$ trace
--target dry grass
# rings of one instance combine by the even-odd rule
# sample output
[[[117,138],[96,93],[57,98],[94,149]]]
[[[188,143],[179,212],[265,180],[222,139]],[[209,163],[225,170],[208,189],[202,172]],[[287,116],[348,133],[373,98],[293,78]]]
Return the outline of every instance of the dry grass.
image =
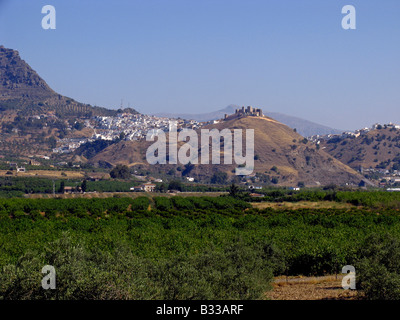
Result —
[[[94,131],[94,129],[86,127],[79,131],[72,130],[74,131],[70,132],[68,137],[70,138],[74,138],[91,137],[93,135]]]
[[[89,192],[82,194],[83,193],[78,193],[56,194],[55,195],[49,194],[29,194],[25,195],[25,197],[35,199],[41,199],[54,198],[54,197],[63,199],[86,198],[90,199],[95,198],[108,198],[113,197],[117,195],[119,197],[128,197],[135,198],[139,196],[148,195],[150,194],[148,193],[144,193],[124,192]]]
[[[135,192],[89,192],[85,193],[59,194],[54,195],[50,194],[27,194],[26,197],[34,199],[47,198],[52,198],[54,197],[66,199],[77,198],[107,198],[116,196],[121,197],[126,197],[135,198],[145,196],[152,198],[157,196],[170,197],[177,196],[187,197],[191,196],[198,197],[204,196],[217,197],[223,194],[226,194],[226,192],[209,192],[205,193],[199,192],[185,192],[173,194],[171,193],[157,193]]]
[[[344,164],[348,164],[353,168],[358,168],[361,164],[364,168],[375,167],[377,163],[375,161],[377,158],[378,163],[389,160],[393,161],[393,159],[397,156],[397,152],[392,152],[396,145],[396,142],[392,142],[399,137],[399,130],[391,131],[389,128],[385,129],[384,128],[379,130],[372,130],[365,135],[361,135],[356,138],[347,138],[343,141],[348,142],[343,145],[341,140],[339,143],[329,143],[323,142],[321,147],[326,148],[325,150],[333,156],[341,160]],[[377,139],[379,135],[385,135],[386,139],[380,143]],[[375,139],[369,144],[363,142],[366,137]],[[375,149],[378,144],[379,146],[379,151],[377,154]],[[362,149],[362,154],[358,153],[360,149]],[[390,141],[386,140],[390,138]]]
[[[0,170],[0,176],[4,176],[25,177],[30,177],[49,178],[62,179],[79,178],[79,179],[84,177],[84,173],[83,172],[75,171],[63,171],[41,170],[29,170],[26,172],[19,172],[13,171],[13,175],[7,175],[8,170]],[[66,175],[62,175],[63,172]]]
[[[320,201],[318,202],[302,201],[299,202],[283,202],[279,203],[273,202],[259,202],[251,203],[254,208],[263,209],[267,208],[280,209],[288,209],[292,210],[309,208],[310,209],[349,209],[355,206],[348,203],[341,203],[330,201]]]
[[[266,293],[266,298],[273,300],[357,300],[358,295],[356,290],[344,290],[341,283],[342,281],[343,275],[336,276],[315,277],[279,277],[275,279],[272,291]]]

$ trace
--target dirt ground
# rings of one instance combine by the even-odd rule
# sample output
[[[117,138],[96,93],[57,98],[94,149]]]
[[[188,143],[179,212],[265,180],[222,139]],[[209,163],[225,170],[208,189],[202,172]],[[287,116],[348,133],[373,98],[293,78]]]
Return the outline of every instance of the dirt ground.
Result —
[[[290,278],[282,277],[276,278],[273,285],[273,290],[266,293],[266,298],[272,300],[357,300],[357,290],[344,290],[341,285],[343,276],[339,274],[337,278],[334,274],[333,276],[317,277],[288,277]]]
[[[54,197],[66,199],[75,198],[107,198],[115,196],[135,198],[143,196],[154,197],[158,196],[169,197],[177,196],[186,197],[192,196],[195,197],[208,196],[213,197],[217,197],[225,193],[223,192],[208,192],[205,194],[201,192],[192,192],[170,193],[159,193],[151,192],[153,193],[137,192],[86,192],[88,193],[58,194],[54,195],[50,194],[29,194],[24,196],[27,198],[32,198],[36,199],[43,198],[52,198]]]
[[[354,207],[352,204],[346,203],[341,203],[330,201],[320,201],[316,202],[304,201],[298,202],[284,202],[280,203],[270,202],[254,202],[250,204],[255,208],[262,209],[268,208],[279,209],[290,209],[292,210],[308,208],[313,209],[348,209]]]
[[[13,172],[12,176],[7,174],[8,170],[0,170],[0,176],[26,177],[31,177],[57,179],[80,179],[84,178],[84,174],[83,172],[75,171],[67,171],[45,170],[28,170],[25,172],[19,172],[13,171]]]

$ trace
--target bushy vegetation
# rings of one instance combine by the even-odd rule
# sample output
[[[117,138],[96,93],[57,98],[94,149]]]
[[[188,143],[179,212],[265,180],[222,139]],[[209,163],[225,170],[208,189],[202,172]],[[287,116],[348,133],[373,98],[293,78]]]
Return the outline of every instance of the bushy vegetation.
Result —
[[[134,255],[127,245],[117,245],[110,253],[94,249],[90,250],[74,242],[68,233],[63,233],[61,238],[49,244],[42,253],[28,252],[22,255],[15,264],[4,266],[0,277],[0,299],[102,299],[166,299],[170,300],[181,299],[259,299],[269,286],[274,266],[270,259],[274,253],[261,247],[247,247],[240,243],[225,248],[221,251],[215,251],[210,248],[199,254],[188,257],[181,255],[167,259],[152,260]],[[43,275],[38,272],[45,265],[52,265],[56,270],[56,290],[45,290],[40,286]]]
[[[399,239],[389,234],[371,234],[365,241],[361,247],[358,254],[360,258],[355,264],[357,273],[357,287],[362,290],[364,297],[371,300],[400,300],[400,243]]]
[[[50,179],[30,178],[8,177],[0,177],[0,197],[5,197],[9,198],[18,196],[22,196],[23,194],[32,193],[51,193],[53,190],[53,183]]]
[[[385,208],[389,207],[396,208],[400,208],[400,193],[396,192],[378,191],[346,191],[324,190],[320,189],[312,190],[294,191],[283,189],[275,189],[271,190],[265,190],[260,192],[264,194],[264,197],[252,199],[247,197],[246,200],[257,201],[280,202],[289,202],[310,201],[314,202],[323,201],[332,201],[346,203],[350,203],[357,206],[365,206],[371,208]]]
[[[45,194],[49,194],[53,193],[53,181],[47,178],[23,177],[0,177],[0,198],[6,198],[21,197],[25,194],[40,193]],[[131,187],[140,184],[137,181],[105,180],[94,181],[86,180],[86,192],[91,192],[95,191],[100,192],[129,192]],[[54,191],[57,193],[63,193],[61,185],[75,187],[82,186],[85,180],[74,179],[68,180],[54,180]]]
[[[192,199],[176,197],[172,199],[158,197],[153,201],[145,197],[133,198],[85,199],[4,199],[0,201],[0,241],[5,249],[0,254],[0,266],[2,270],[0,278],[0,298],[5,299],[219,299],[259,299],[268,288],[273,274],[281,268],[278,249],[262,239],[255,241],[245,241],[237,234],[224,239],[226,233],[222,228],[229,225],[227,219],[216,214],[220,207],[227,207],[225,198],[199,198],[198,204],[215,212],[214,215],[192,218],[190,212],[177,210],[193,203]],[[41,268],[48,263],[57,269],[57,291],[46,291],[41,288]],[[216,230],[222,233],[214,240],[202,241],[198,227],[204,227],[204,235],[208,237]],[[240,201],[232,199],[233,204]]]
[[[110,176],[113,178],[118,179],[130,179],[131,175],[129,168],[125,165],[118,164],[117,166],[113,168],[110,172]]]
[[[137,181],[131,181],[109,180],[100,180],[98,181],[87,181],[87,192],[95,192],[93,191],[102,192],[129,192],[131,187],[135,186],[139,184]]]
[[[372,299],[400,299],[400,216],[395,205],[396,195],[388,193],[388,198],[380,193],[354,193],[352,197],[345,193],[327,191],[320,193],[304,193],[301,198],[313,199],[331,194],[335,201],[349,202],[355,199],[371,206],[342,209],[254,209],[245,201],[231,197],[155,197],[88,199],[0,199],[0,299],[262,299],[274,275],[319,275],[339,273],[344,265],[355,265],[357,274],[358,286],[365,298]],[[47,264],[55,266],[57,273],[57,291],[41,289],[41,268]],[[379,211],[371,208],[380,205]],[[288,194],[274,196],[294,196]]]
[[[99,139],[101,140],[96,140],[92,142],[87,142],[81,145],[76,151],[77,154],[84,156],[88,159],[92,159],[95,155],[114,143],[118,142],[118,140],[105,140]]]

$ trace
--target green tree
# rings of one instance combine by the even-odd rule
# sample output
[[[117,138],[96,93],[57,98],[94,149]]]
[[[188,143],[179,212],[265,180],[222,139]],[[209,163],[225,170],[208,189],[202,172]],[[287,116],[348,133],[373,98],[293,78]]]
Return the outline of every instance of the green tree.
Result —
[[[185,169],[183,170],[182,175],[184,176],[188,176],[192,170],[193,170],[195,166],[190,162],[184,166]]]
[[[87,190],[87,180],[86,179],[84,180],[83,181],[81,185],[82,192],[86,192]]]
[[[110,176],[115,179],[128,179],[132,176],[131,175],[129,168],[125,165],[119,164],[117,166],[113,168],[110,172]]]
[[[50,137],[48,140],[49,147],[52,149],[56,148],[57,142],[57,141],[54,137]]]
[[[228,177],[226,172],[219,171],[215,173],[214,173],[212,177],[211,178],[211,183],[214,184],[225,184],[227,181],[227,177]]]
[[[65,182],[63,181],[61,181],[60,186],[58,190],[59,193],[64,193],[65,187]]]
[[[168,190],[175,190],[182,191],[182,183],[180,181],[176,180],[169,182]]]
[[[233,182],[229,189],[229,195],[233,197],[237,197],[240,191],[238,186],[236,186]]]
[[[376,234],[374,233],[366,238],[357,255],[360,257],[355,264],[357,272],[357,287],[368,300],[400,300],[400,274],[399,270],[400,256],[400,243],[398,239],[389,234]]]
[[[77,121],[74,125],[73,128],[79,131],[83,129],[84,128],[84,124],[80,122]]]
[[[168,188],[167,184],[163,183],[159,184],[158,184],[155,189],[157,192],[164,193],[168,190]]]

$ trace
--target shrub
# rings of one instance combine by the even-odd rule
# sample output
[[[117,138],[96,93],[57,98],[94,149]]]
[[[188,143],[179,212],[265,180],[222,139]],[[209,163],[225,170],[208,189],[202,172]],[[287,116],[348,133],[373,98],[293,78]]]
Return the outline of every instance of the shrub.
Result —
[[[190,201],[190,199],[179,197],[175,197],[171,199],[176,209],[181,210],[191,210],[195,209],[195,207],[192,201]]]
[[[156,209],[162,211],[167,211],[171,209],[172,209],[172,204],[170,199],[165,197],[156,197],[154,198]]]
[[[147,210],[149,206],[150,202],[149,198],[142,196],[144,197],[139,197],[134,200],[131,206],[132,211],[136,212],[137,211],[142,212]]]
[[[372,300],[400,300],[400,241],[389,235],[378,235],[374,234],[366,238],[366,239],[358,254],[359,258],[355,266],[356,268],[357,289],[361,290],[365,298]]]
[[[75,300],[94,299],[98,300],[121,299],[213,299],[260,299],[269,287],[272,279],[273,264],[270,260],[274,253],[259,246],[249,247],[240,242],[217,250],[210,248],[198,254],[187,257],[181,255],[168,259],[150,260],[133,255],[130,249],[124,245],[117,245],[111,254],[95,249],[90,250],[76,243],[69,233],[63,233],[61,238],[49,244],[43,253],[29,252],[22,255],[15,264],[5,266],[0,274],[0,300],[28,299]],[[44,290],[40,284],[44,276],[41,272],[43,265],[52,265],[56,271],[56,290]]]
[[[269,251],[265,252],[254,248],[247,247],[240,243],[226,247],[220,252],[216,251],[211,248],[201,254],[187,258],[182,256],[174,258],[157,268],[156,280],[162,291],[162,299],[173,300],[179,299],[184,300],[193,299],[210,300],[237,299],[235,300],[252,299],[259,299],[263,298],[263,294],[270,286],[271,281],[273,277],[273,268],[269,260]]]
[[[125,165],[118,164],[117,166],[110,171],[110,176],[115,179],[129,179],[131,176],[129,168]]]
[[[64,233],[62,237],[49,245],[44,253],[27,252],[13,265],[5,266],[0,274],[0,300],[48,299],[55,300],[118,299],[149,299],[154,293],[145,270],[150,270],[145,260],[133,256],[130,251],[123,247],[116,248],[112,256],[98,251],[91,252],[80,245],[76,245],[68,233]],[[44,276],[40,271],[45,264],[54,266],[56,273],[56,290],[44,290],[41,285],[41,281]]]

